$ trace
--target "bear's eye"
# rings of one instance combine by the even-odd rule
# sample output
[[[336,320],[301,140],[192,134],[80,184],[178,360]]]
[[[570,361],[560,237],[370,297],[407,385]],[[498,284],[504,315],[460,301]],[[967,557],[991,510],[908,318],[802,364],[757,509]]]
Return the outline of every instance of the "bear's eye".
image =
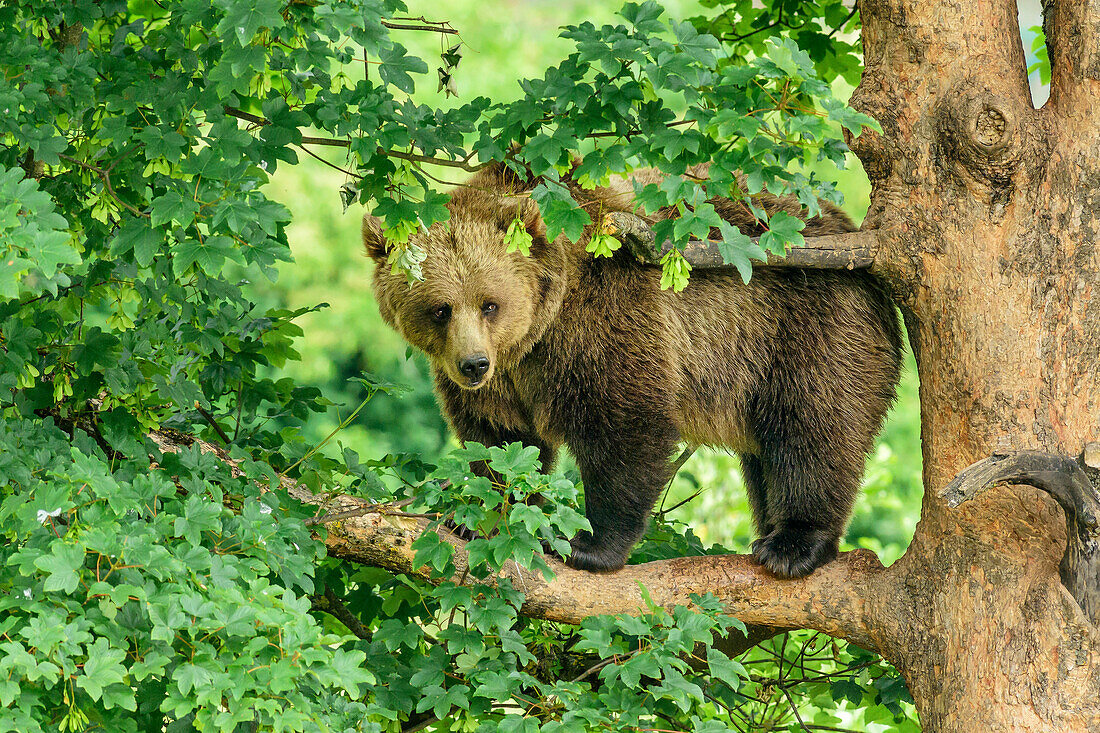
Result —
[[[451,306],[444,304],[434,307],[429,313],[434,321],[441,323],[447,320],[451,313]]]
[[[494,302],[489,301],[484,303],[482,307],[482,311],[483,315],[488,316],[494,315],[498,309],[498,304]]]

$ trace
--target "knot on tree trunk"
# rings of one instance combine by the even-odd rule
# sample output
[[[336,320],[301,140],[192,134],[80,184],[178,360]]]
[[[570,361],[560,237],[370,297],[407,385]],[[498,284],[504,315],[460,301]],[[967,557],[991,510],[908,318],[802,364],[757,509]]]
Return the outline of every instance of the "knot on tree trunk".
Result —
[[[976,87],[972,79],[965,79],[952,86],[942,97],[936,111],[936,147],[953,169],[989,190],[991,215],[999,218],[1015,189],[1014,180],[1024,158],[1025,144],[1032,131],[1020,129],[1031,109],[1022,108],[1017,100],[1011,100],[986,88]]]

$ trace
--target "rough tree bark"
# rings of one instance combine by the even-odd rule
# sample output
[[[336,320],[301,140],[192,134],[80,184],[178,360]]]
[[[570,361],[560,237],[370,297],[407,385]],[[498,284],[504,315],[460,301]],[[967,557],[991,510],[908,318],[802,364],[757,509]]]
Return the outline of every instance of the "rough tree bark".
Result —
[[[1058,577],[1066,540],[1064,515],[1052,498],[1032,487],[997,488],[953,510],[940,495],[955,475],[992,454],[1027,449],[1075,457],[1100,436],[1100,260],[1096,244],[1100,213],[1100,54],[1100,5],[1090,0],[1051,0],[1044,3],[1053,79],[1051,100],[1041,111],[1032,108],[1014,0],[862,0],[865,72],[851,104],[880,121],[884,135],[865,134],[851,143],[873,183],[872,203],[863,228],[876,230],[879,249],[874,265],[917,318],[911,335],[919,361],[925,493],[921,519],[909,552],[883,575],[883,594],[872,601],[881,634],[880,650],[904,673],[928,731],[1100,731],[1100,635]]]
[[[518,574],[514,581],[529,594],[525,614],[569,622],[599,612],[633,612],[642,607],[635,580],[643,580],[659,603],[681,602],[689,593],[710,590],[747,623],[814,628],[878,650],[906,676],[925,730],[932,733],[1100,731],[1100,631],[1097,627],[1096,528],[1096,441],[1100,441],[1100,69],[1100,0],[1043,0],[1052,69],[1051,100],[1040,110],[1032,109],[1014,0],[860,0],[866,69],[851,104],[879,120],[884,134],[865,133],[851,143],[873,183],[871,206],[862,233],[815,242],[812,248],[843,254],[803,255],[803,267],[871,266],[913,315],[910,337],[918,355],[925,489],[921,520],[906,556],[885,570],[867,553],[850,553],[801,581],[770,579],[745,557],[699,558],[652,563],[597,577],[558,566],[554,582]],[[425,523],[378,513],[366,507],[328,523],[327,543],[333,555],[411,573],[410,543]],[[1075,568],[1080,604],[1059,577],[1067,542],[1067,516],[1058,502],[1071,508],[1069,564]],[[1050,468],[1083,455],[1091,470],[1060,483],[1050,477]],[[327,498],[323,512],[340,512],[360,505],[350,497]],[[1032,452],[1041,453],[1042,476],[1026,474]],[[1016,455],[1001,475],[985,459]],[[303,502],[323,502],[295,488]],[[1021,485],[988,487],[999,479]],[[950,488],[952,479],[982,460]]]

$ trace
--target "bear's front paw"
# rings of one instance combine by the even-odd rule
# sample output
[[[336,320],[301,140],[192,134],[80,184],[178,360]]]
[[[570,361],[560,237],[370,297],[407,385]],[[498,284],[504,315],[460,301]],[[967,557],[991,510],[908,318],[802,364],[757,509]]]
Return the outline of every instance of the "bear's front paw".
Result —
[[[581,531],[571,542],[572,552],[566,563],[574,568],[594,572],[609,572],[621,569],[625,564],[625,553],[606,547],[601,547],[594,539],[590,533]]]
[[[766,536],[753,542],[752,551],[755,559],[775,576],[782,578],[799,578],[810,574],[814,570],[835,558],[837,554],[839,538],[831,531],[824,528],[801,525],[784,525],[774,530]]]

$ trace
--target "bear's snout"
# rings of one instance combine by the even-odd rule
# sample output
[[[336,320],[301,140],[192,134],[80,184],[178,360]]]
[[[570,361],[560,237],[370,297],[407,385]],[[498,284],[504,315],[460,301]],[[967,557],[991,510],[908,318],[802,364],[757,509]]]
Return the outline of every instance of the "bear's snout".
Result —
[[[459,360],[458,368],[460,373],[469,380],[470,386],[474,386],[479,383],[489,369],[490,362],[487,356],[483,353],[479,353],[464,357]]]
[[[452,379],[460,386],[467,389],[476,389],[485,383],[491,375],[492,363],[487,354],[483,352],[479,352],[460,357],[455,361],[455,369],[457,373],[451,372]]]

